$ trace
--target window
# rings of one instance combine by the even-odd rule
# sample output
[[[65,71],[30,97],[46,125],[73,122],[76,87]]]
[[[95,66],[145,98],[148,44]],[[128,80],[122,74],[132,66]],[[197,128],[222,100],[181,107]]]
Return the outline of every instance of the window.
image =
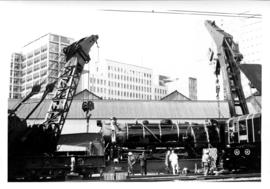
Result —
[[[38,65],[34,65],[34,71],[38,70],[40,67],[39,63]]]
[[[54,69],[58,70],[58,66],[57,62],[50,61],[49,63],[49,67],[50,69]]]
[[[46,67],[47,66],[47,62],[45,61],[41,63],[40,66],[42,68]]]
[[[61,43],[65,43],[70,44],[71,43],[71,39],[70,39],[66,37],[61,36]]]
[[[59,48],[58,44],[52,43],[51,44],[50,42],[49,47],[50,52],[59,52]]]
[[[43,53],[41,56],[41,60],[43,60],[47,58],[47,53]]]
[[[23,63],[21,67],[23,70],[26,66],[26,63]]]
[[[27,74],[33,73],[32,72],[32,67],[31,67],[27,69]]]
[[[29,81],[33,80],[32,79],[32,76],[30,75],[31,76],[27,76],[26,80]]]
[[[41,52],[43,52],[47,51],[47,45],[43,45],[41,48]]]
[[[39,62],[40,60],[40,56],[34,58],[34,62],[35,64]]]
[[[49,54],[49,59],[51,60],[58,61],[58,54],[52,53]]]
[[[37,55],[40,53],[40,48],[36,49],[35,48],[34,54]]]
[[[34,72],[33,78],[35,79],[39,77],[39,72],[35,73]]]
[[[27,66],[31,66],[33,64],[33,60],[32,59],[27,61]]]
[[[50,35],[50,40],[56,42],[60,41],[59,40],[59,36],[55,35]]]
[[[40,73],[40,75],[41,77],[46,75],[47,74],[47,70],[42,70]]]
[[[247,133],[246,123],[245,120],[241,120],[243,121],[239,121],[239,134],[242,135],[246,135]]]
[[[33,57],[33,52],[31,52],[27,54],[27,57],[28,59]]]

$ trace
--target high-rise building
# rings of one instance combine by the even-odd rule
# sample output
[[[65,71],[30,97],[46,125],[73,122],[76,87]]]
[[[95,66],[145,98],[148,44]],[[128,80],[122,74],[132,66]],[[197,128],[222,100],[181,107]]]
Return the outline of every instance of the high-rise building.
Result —
[[[9,91],[9,98],[13,98],[16,99],[21,98],[21,67],[23,58],[22,54],[18,53],[13,53],[11,57],[10,70],[10,74]]]
[[[71,44],[74,40],[71,38],[66,37],[49,33],[31,42],[24,46],[22,50],[23,60],[21,66],[21,96],[25,96],[32,87],[36,83],[44,82],[45,87],[46,83],[54,81],[57,78],[60,71],[63,67],[65,63],[64,58],[62,51],[63,48]]]
[[[158,100],[167,94],[167,86],[160,85],[158,79],[155,79],[152,69],[140,66],[133,65],[112,60],[107,59],[101,62],[90,64],[90,72],[85,72],[82,77],[77,92],[79,92],[84,89],[88,89],[95,94],[105,99],[133,99],[154,100]]]
[[[192,100],[197,100],[197,79],[195,78],[190,77],[188,78],[189,82],[189,98]]]
[[[152,69],[111,60],[106,60],[102,62],[91,62],[87,65],[85,65],[85,70],[82,75],[77,91],[78,93],[84,89],[87,89],[104,99],[133,99],[154,100],[158,100],[167,95],[167,85],[160,85],[160,80],[153,75]],[[71,38],[49,33],[29,43],[23,47],[21,53],[16,53],[16,58],[11,62],[17,61],[16,68],[16,72],[14,69],[15,64],[13,63],[11,68],[11,78],[10,97],[13,98],[11,94],[16,94],[16,98],[23,97],[27,95],[34,84],[43,83],[43,91],[46,84],[56,80],[65,63],[64,56],[62,49],[75,41]],[[13,90],[13,81],[16,81],[18,85]],[[13,79],[15,75],[18,79],[18,81]]]

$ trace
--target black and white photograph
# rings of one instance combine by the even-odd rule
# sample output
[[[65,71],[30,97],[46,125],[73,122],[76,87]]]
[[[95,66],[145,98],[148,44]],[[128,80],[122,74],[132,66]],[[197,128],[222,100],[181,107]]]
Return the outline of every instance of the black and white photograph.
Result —
[[[109,183],[143,183],[180,183],[228,183],[251,182],[262,183],[270,175],[267,154],[268,122],[261,119],[262,109],[262,83],[267,93],[267,81],[262,82],[262,76],[267,74],[264,70],[269,63],[267,55],[269,50],[266,40],[267,12],[270,5],[269,1],[100,1],[0,1],[1,38],[3,54],[1,73],[2,99],[1,117],[3,121],[1,131],[1,178],[4,183],[80,182]]]

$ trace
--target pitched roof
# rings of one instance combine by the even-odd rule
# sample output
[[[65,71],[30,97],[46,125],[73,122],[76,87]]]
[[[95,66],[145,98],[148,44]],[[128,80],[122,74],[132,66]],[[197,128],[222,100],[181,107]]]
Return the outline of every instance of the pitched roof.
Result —
[[[93,100],[95,108],[91,113],[92,114],[91,119],[107,119],[114,116],[120,119],[166,119],[164,118],[173,119],[198,119],[215,118],[219,118],[218,111],[218,105],[217,101],[157,101],[135,100]],[[85,115],[81,108],[82,100],[74,99],[67,117],[69,119],[85,119]],[[50,104],[50,100],[45,100],[32,115],[30,118],[35,119],[44,119],[46,113],[48,109]],[[17,113],[19,117],[25,117],[31,110],[38,101],[32,99],[28,104],[24,104],[20,107]],[[220,101],[220,106],[221,118],[230,118],[228,103],[224,101]],[[10,108],[14,107],[18,102],[18,100],[10,99],[8,104]],[[249,102],[248,105],[251,114],[256,111]]]
[[[87,99],[91,100],[96,99],[100,99],[101,101],[102,97],[100,97],[87,89],[85,89],[77,93],[74,97],[74,99]]]
[[[176,90],[174,91],[160,99],[161,100],[192,100],[181,93]]]

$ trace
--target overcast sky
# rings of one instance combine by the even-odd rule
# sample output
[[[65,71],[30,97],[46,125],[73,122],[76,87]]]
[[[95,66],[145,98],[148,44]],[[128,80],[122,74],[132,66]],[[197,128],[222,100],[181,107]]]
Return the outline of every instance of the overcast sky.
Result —
[[[176,89],[188,96],[187,89],[182,86],[187,85],[189,76],[194,77],[198,79],[198,96],[200,100],[211,99],[215,99],[215,77],[213,73],[213,68],[209,65],[207,53],[209,47],[213,46],[213,41],[204,25],[204,21],[208,19],[215,20],[217,25],[228,19],[235,23],[240,20],[236,18],[200,16],[174,14],[142,13],[112,12],[101,11],[104,9],[115,9],[157,11],[163,11],[179,9],[183,10],[246,13],[263,13],[265,5],[263,2],[245,2],[241,1],[228,3],[222,2],[205,1],[201,2],[141,2],[87,2],[83,1],[79,2],[68,1],[52,2],[31,2],[3,2],[5,6],[1,6],[0,15],[5,29],[7,29],[4,38],[9,41],[5,47],[8,55],[15,51],[18,51],[27,43],[49,32],[74,38],[77,40],[83,37],[93,34],[99,34],[99,58],[101,62],[105,58],[127,63],[152,68],[154,73],[167,75],[173,78],[179,78],[179,81],[169,84],[170,90]],[[98,59],[97,49],[94,47],[90,55],[94,62]]]

